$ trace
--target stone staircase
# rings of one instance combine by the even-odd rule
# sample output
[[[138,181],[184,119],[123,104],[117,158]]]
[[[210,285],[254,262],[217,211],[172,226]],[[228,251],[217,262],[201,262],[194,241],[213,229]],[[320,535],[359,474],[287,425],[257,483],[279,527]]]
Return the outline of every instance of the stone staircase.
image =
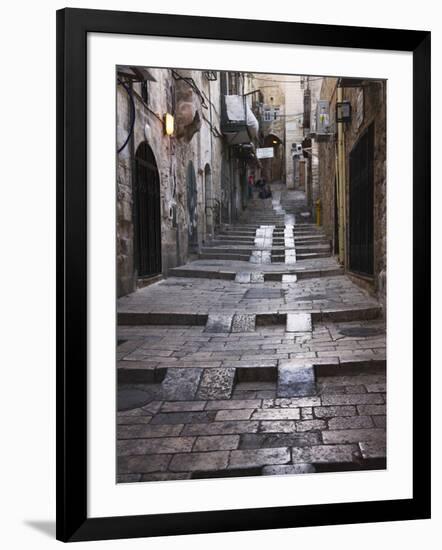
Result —
[[[261,263],[286,263],[287,250],[295,250],[297,260],[305,260],[330,257],[331,253],[331,245],[322,228],[310,222],[306,222],[302,215],[305,209],[305,200],[299,197],[295,199],[281,198],[280,194],[276,194],[276,198],[272,200],[268,199],[264,200],[256,199],[252,201],[237,223],[230,225],[225,225],[212,241],[205,243],[199,254],[199,259],[206,260],[220,260],[253,261],[252,256],[261,251],[270,252],[266,255],[267,261]],[[259,236],[265,227],[272,228],[272,238],[264,243]]]

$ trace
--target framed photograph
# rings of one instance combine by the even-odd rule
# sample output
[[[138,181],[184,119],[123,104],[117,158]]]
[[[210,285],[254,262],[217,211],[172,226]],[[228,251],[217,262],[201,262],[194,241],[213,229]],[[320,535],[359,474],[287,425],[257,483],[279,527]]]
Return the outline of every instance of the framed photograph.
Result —
[[[430,32],[76,9],[64,9],[57,13],[57,536],[62,542],[430,518]]]

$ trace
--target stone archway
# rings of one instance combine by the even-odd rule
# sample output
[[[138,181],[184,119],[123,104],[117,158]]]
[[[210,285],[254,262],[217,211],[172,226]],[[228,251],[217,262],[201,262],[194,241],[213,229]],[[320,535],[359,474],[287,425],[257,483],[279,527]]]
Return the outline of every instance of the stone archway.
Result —
[[[270,133],[264,138],[264,148],[273,147],[274,153],[273,158],[268,159],[264,159],[261,161],[263,165],[263,177],[269,182],[282,179],[284,175],[284,148],[282,140],[275,134]]]
[[[142,142],[136,150],[135,159],[135,172],[133,193],[134,207],[135,262],[135,269],[139,277],[150,277],[162,272],[161,251],[161,214],[160,191],[160,179],[156,161],[152,150],[146,142]]]

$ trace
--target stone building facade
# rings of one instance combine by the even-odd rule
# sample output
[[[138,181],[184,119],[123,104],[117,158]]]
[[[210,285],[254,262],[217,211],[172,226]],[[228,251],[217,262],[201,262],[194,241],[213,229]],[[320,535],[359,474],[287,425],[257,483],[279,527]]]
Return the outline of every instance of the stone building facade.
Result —
[[[249,150],[240,154],[241,144],[232,145],[223,133],[222,108],[224,94],[239,95],[244,93],[244,75],[240,73],[222,73],[209,71],[162,69],[119,66],[117,70],[116,98],[117,150],[117,296],[127,294],[163,275],[167,275],[168,270],[184,263],[199,250],[203,243],[211,239],[221,224],[232,222],[247,204],[247,177],[256,159]],[[173,128],[169,132],[167,126],[172,120]],[[223,81],[228,88],[222,91]]]
[[[385,303],[386,285],[386,124],[386,81],[374,80],[324,78],[319,99],[329,102],[329,126],[328,135],[322,135],[319,144],[319,177],[323,227],[332,241],[335,252],[339,253],[341,239],[342,261],[346,270],[354,280],[373,292]],[[339,124],[336,119],[336,105],[338,100],[351,108],[350,120]],[[339,185],[342,181],[342,203],[339,202]]]
[[[296,76],[285,76],[286,116],[285,132],[286,150],[286,180],[288,188],[299,188],[305,191],[308,199],[309,206],[318,195],[318,169],[317,144],[311,137],[315,122],[316,105],[321,87],[322,77]]]
[[[261,99],[260,118],[260,143],[261,147],[273,147],[274,151],[273,158],[261,159],[261,176],[269,182],[276,181],[285,181],[286,175],[286,161],[285,157],[286,145],[285,135],[286,115],[286,99],[284,81],[284,75],[260,74],[254,73],[250,86],[259,91]]]

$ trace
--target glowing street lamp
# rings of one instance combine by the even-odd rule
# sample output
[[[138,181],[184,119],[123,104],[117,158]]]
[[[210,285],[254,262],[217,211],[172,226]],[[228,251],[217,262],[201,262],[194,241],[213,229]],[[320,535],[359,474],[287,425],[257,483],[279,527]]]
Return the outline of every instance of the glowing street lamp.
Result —
[[[164,116],[164,122],[165,134],[169,136],[173,135],[174,129],[174,118],[172,114],[166,113]]]

